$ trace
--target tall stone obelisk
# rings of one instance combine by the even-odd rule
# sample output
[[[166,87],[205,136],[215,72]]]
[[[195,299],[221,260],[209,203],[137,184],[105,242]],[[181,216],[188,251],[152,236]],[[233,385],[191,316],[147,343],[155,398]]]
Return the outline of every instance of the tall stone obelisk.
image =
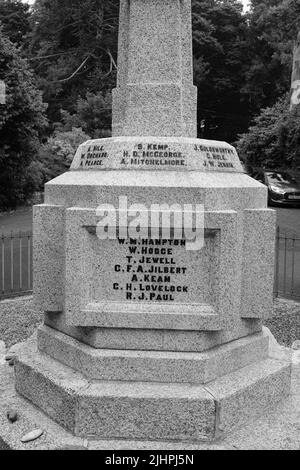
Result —
[[[23,347],[16,364],[16,390],[62,426],[79,437],[98,439],[212,441],[263,413],[288,395],[290,386],[290,364],[269,358],[268,339],[262,332],[262,320],[272,315],[275,230],[275,213],[267,208],[267,188],[245,174],[234,147],[224,142],[196,139],[196,91],[192,82],[192,49],[191,0],[121,0],[118,83],[113,96],[113,138],[87,141],[79,147],[70,170],[47,184],[45,190],[45,204],[34,207],[34,294],[36,305],[44,315],[44,325],[38,329],[38,340]],[[136,237],[98,238],[99,206],[116,209],[120,228],[125,230],[128,213],[121,201],[145,214],[150,205],[161,205],[163,211],[167,203],[177,207],[203,205],[205,246],[199,251],[187,251],[187,239]]]
[[[113,135],[130,136],[172,136],[197,137],[196,115],[197,107],[197,90],[193,83],[191,8],[191,2],[187,0],[120,0],[120,21],[119,42],[118,83],[113,95]]]

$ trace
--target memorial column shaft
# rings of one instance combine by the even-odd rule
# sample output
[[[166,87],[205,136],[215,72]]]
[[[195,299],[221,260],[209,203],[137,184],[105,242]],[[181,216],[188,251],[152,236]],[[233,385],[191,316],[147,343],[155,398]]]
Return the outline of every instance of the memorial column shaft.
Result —
[[[113,135],[139,135],[196,137],[196,117],[197,91],[193,84],[192,49],[191,0],[121,0],[120,9],[119,55],[118,81],[117,86],[113,93]]]

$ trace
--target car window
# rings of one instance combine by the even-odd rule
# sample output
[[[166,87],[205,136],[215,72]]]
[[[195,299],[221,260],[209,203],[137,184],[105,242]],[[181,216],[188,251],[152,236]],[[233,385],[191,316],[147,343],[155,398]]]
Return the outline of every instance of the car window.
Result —
[[[296,180],[296,179],[285,173],[280,172],[266,172],[266,174],[267,178],[270,183],[275,183],[294,184],[298,184]]]

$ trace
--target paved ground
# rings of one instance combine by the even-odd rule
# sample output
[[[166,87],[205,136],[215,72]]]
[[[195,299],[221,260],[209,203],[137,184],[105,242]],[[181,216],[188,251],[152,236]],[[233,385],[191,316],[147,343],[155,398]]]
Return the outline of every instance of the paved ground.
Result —
[[[34,305],[32,296],[25,296],[12,299],[10,299],[0,302],[0,342],[3,341],[8,348],[30,337],[38,326],[43,322],[43,314],[37,310]]]

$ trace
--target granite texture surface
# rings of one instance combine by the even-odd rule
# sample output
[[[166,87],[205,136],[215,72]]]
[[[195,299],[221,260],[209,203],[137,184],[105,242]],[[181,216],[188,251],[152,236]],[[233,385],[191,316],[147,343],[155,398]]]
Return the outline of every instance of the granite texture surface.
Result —
[[[0,450],[107,450],[157,450],[243,450],[298,450],[300,445],[299,424],[300,402],[299,398],[300,390],[300,361],[294,362],[292,372],[292,390],[289,398],[272,407],[270,402],[269,409],[261,416],[253,419],[232,431],[226,439],[219,438],[215,443],[172,441],[123,440],[111,439],[96,440],[86,439],[76,437],[48,417],[36,407],[16,393],[14,383],[14,370],[6,364],[0,366]],[[44,431],[42,437],[35,441],[24,444],[20,440],[26,433],[38,428]],[[8,409],[15,409],[19,417],[18,421],[12,424],[7,420],[6,416]]]
[[[259,210],[244,210],[243,238],[244,242],[243,255],[242,282],[242,289],[241,316],[244,318],[254,318],[267,319],[272,316],[275,255],[274,250],[275,245],[276,221],[276,211],[268,209],[263,209]]]
[[[16,391],[33,403],[56,422],[68,430],[74,433],[76,422],[76,394],[82,388],[88,386],[88,382],[80,375],[73,370],[65,367],[60,363],[48,357],[36,354],[37,347],[35,339],[31,338],[27,343],[23,349],[18,351],[18,358],[22,358],[22,362],[16,361],[15,366],[15,383]]]
[[[121,0],[120,6],[119,47],[119,61],[117,87],[113,93],[113,135],[149,135],[154,136],[160,134],[163,127],[165,136],[196,136],[196,123],[197,89],[193,86],[192,51],[191,0],[178,1],[170,0]]]
[[[205,304],[187,303],[180,304],[166,305],[162,308],[158,305],[153,304],[128,302],[107,302],[90,303],[80,316],[75,317],[74,312],[72,312],[71,324],[76,325],[87,326],[96,325],[101,328],[140,329],[196,331],[202,329],[212,331],[217,331],[222,329],[223,325],[220,316],[216,314],[213,307]]]
[[[64,261],[65,255],[64,232],[64,206],[36,205],[33,211],[33,281],[34,299],[36,303],[36,308],[41,311],[59,312],[63,310],[64,294]]]
[[[31,401],[55,421],[79,437],[160,440],[166,439],[173,440],[198,441],[215,439],[239,426],[249,415],[258,417],[266,411],[269,404],[274,406],[288,395],[290,384],[290,362],[267,359],[242,368],[237,371],[203,385],[193,384],[170,384],[143,382],[89,381],[77,372],[61,364],[44,354],[36,352],[36,340],[32,339],[18,351],[16,363],[16,388],[19,394]]]
[[[8,348],[19,342],[25,340],[30,337],[39,324],[41,324],[44,316],[42,312],[35,310],[32,296],[17,298],[0,302],[0,315],[1,319],[0,336],[0,340],[4,340]],[[271,319],[264,321],[264,324],[269,327],[279,343],[286,346],[291,346],[293,342],[300,338],[300,303],[290,300],[281,298],[275,299],[273,307],[273,315]],[[48,317],[48,323],[54,325],[58,322],[61,315],[51,314],[46,316]],[[255,329],[251,330],[241,330],[242,336],[255,333]],[[72,333],[80,339],[80,333],[73,328]],[[257,330],[261,331],[261,325]],[[84,333],[81,330],[82,338]],[[247,320],[243,323],[247,324]]]
[[[256,333],[261,332],[263,323],[259,320],[237,320],[230,331],[223,330],[218,332],[165,330],[124,329],[116,328],[87,328],[73,327],[67,324],[67,320],[64,313],[60,314],[45,313],[45,322],[46,325],[65,333],[85,343],[98,349],[153,350],[160,351],[173,351],[200,352],[245,336]]]
[[[217,427],[219,435],[226,434],[236,426],[238,427],[260,415],[267,412],[270,408],[278,403],[282,400],[287,399],[290,393],[291,379],[291,366],[288,362],[271,359],[256,363],[224,376],[217,379],[212,383],[206,384],[206,389],[214,396],[218,406],[218,423]]]
[[[77,153],[71,171],[46,184],[45,204],[36,209],[35,231],[39,239],[35,253],[35,283],[37,287],[37,304],[44,313],[46,326],[39,333],[39,352],[35,340],[29,341],[18,353],[16,364],[16,390],[71,433],[87,438],[201,441],[210,441],[226,434],[249,419],[265,413],[270,403],[275,405],[288,396],[290,384],[290,362],[267,357],[267,337],[259,334],[262,329],[262,320],[270,315],[272,300],[272,280],[275,219],[273,212],[267,210],[267,188],[245,175],[234,148],[225,143],[196,140],[196,90],[193,84],[192,59],[191,0],[122,0],[120,5],[119,66],[117,87],[113,94],[113,139],[86,142]],[[183,204],[200,204],[204,206],[204,228],[214,235],[193,258],[177,249],[161,258],[160,264],[183,264],[191,274],[180,285],[177,276],[175,287],[182,289],[176,299],[169,295],[162,298],[135,297],[133,285],[137,272],[133,268],[139,261],[119,248],[115,240],[104,243],[97,237],[96,207],[107,203],[118,209],[120,196],[128,197],[128,204]],[[121,326],[112,318],[97,315],[117,301],[119,305],[128,300],[141,303],[143,313],[150,301],[164,317],[161,327],[150,321],[151,307],[135,326],[124,318]],[[184,318],[183,329],[176,328],[164,316],[178,313],[178,305],[196,304],[197,322],[193,316]],[[171,280],[154,279],[149,288],[170,288]],[[131,282],[124,274],[132,271]],[[128,264],[119,264],[123,256]],[[154,265],[154,257],[146,262]]]
[[[108,321],[106,330],[103,329],[103,317],[99,317],[99,328],[93,331],[76,330],[75,338],[84,337],[83,341],[100,348],[106,347],[113,348],[140,349],[142,342],[152,349],[178,350],[192,350],[199,351],[236,338],[240,329],[240,336],[260,330],[258,316],[264,316],[269,309],[271,292],[267,289],[262,292],[262,284],[256,282],[257,271],[252,273],[252,277],[247,279],[256,288],[254,298],[244,296],[241,291],[242,261],[253,248],[246,244],[246,228],[244,231],[243,196],[247,195],[245,204],[251,200],[252,206],[261,207],[265,201],[265,189],[245,175],[239,174],[230,179],[226,176],[202,174],[201,185],[196,192],[203,197],[195,201],[203,203],[207,194],[214,199],[210,202],[217,205],[215,194],[223,195],[222,204],[226,206],[226,198],[221,188],[227,186],[228,195],[233,190],[234,199],[240,203],[233,235],[233,227],[226,228],[228,217],[225,210],[207,212],[206,226],[220,232],[220,258],[216,260],[219,264],[217,278],[212,281],[219,289],[210,289],[210,301],[203,302],[214,308],[219,316],[226,320],[226,329],[234,331],[222,331],[220,335],[213,334],[210,338],[201,332],[191,335],[190,331],[180,333],[164,330],[164,332],[151,331],[145,327],[139,339],[134,329],[123,331],[117,328],[114,332]],[[72,191],[74,180],[66,174],[57,180],[58,186],[65,189],[68,199],[62,200],[55,180],[47,186],[54,190],[53,196],[47,195],[46,200],[64,205],[68,216],[68,243],[64,237],[66,258],[74,260],[74,266],[65,267],[65,271],[69,277],[66,287],[69,299],[73,301],[68,308],[69,322],[79,326],[82,318],[82,327],[97,326],[91,324],[98,316],[94,315],[91,323],[88,323],[88,316],[83,312],[93,312],[89,306],[96,303],[89,293],[88,280],[84,273],[88,271],[89,263],[94,264],[97,259],[103,259],[104,263],[101,269],[105,271],[107,263],[112,261],[107,250],[101,251],[91,240],[91,236],[81,226],[96,221],[75,219],[74,214],[86,212],[92,214],[95,206],[91,199],[95,193],[90,186],[80,186],[78,177],[82,172],[73,172],[76,185]],[[104,201],[114,204],[118,208],[118,193],[111,188],[105,188],[101,185],[96,185],[95,172],[91,171],[80,177],[81,181],[85,181],[94,185],[97,191],[105,191],[102,195]],[[136,188],[136,199],[145,204],[156,203],[158,199],[164,200],[167,188],[154,188],[151,199],[145,188]],[[173,191],[168,188],[168,201],[173,204],[176,200],[195,202],[190,192],[193,188],[185,188],[182,196],[177,188]],[[73,335],[74,329],[62,325],[65,320],[64,312],[55,319],[53,315],[47,315],[47,324]],[[269,276],[271,269],[270,265],[264,266],[264,258],[259,272],[260,276],[267,270]],[[111,172],[101,172],[101,181]],[[72,208],[69,204],[74,203],[75,199],[80,207]],[[265,308],[260,307],[261,299],[265,299]],[[176,179],[179,184],[182,177],[186,179],[186,173]],[[251,188],[256,196],[253,200],[250,196]],[[206,187],[215,185],[216,189],[211,191]],[[242,315],[250,318],[246,321],[240,319]],[[69,183],[61,185],[61,181],[66,179]],[[98,296],[97,301],[101,303],[104,299]],[[193,348],[189,349],[188,342],[193,343]],[[185,184],[191,183],[193,178],[189,178]],[[231,213],[233,218],[234,211],[227,211],[227,214]],[[72,284],[77,275],[77,284]],[[128,203],[134,202],[132,195]],[[199,341],[204,341],[205,345],[200,345]],[[229,236],[226,242],[226,229]],[[104,256],[108,256],[106,264]],[[79,230],[77,237],[74,233]],[[159,180],[164,173],[160,173]],[[170,187],[170,178],[167,183]],[[101,311],[100,307],[95,311]]]
[[[83,374],[87,379],[148,382],[187,383],[205,383],[255,362],[268,358],[268,338],[260,334],[253,335],[243,339],[212,349],[205,353],[160,352],[156,351],[97,350],[85,345],[74,339],[45,326],[38,330],[38,349],[42,352]]]
[[[201,139],[154,137],[120,137],[90,140],[80,145],[75,155],[70,170],[92,171],[99,170],[136,170],[175,171],[179,172],[186,171],[220,172],[243,173],[243,168],[240,162],[235,148],[225,142]]]
[[[286,346],[291,347],[294,341],[300,340],[300,303],[296,301],[281,298],[277,298],[274,302],[274,307],[273,316],[269,320],[265,321],[265,325],[269,328],[276,339],[279,343]]]
[[[43,321],[43,312],[37,310],[33,304],[33,300],[32,296],[22,297],[0,301],[0,340],[4,341],[7,347],[10,347],[29,338],[33,334],[35,330]]]
[[[205,228],[220,232],[214,241],[215,247],[213,253],[207,241],[203,249],[195,252],[173,247],[172,257],[168,260],[178,266],[185,266],[187,273],[184,279],[185,288],[182,284],[183,280],[179,279],[181,289],[186,289],[187,294],[176,294],[173,299],[177,304],[195,304],[195,312],[198,304],[198,324],[195,331],[221,329],[230,330],[234,320],[240,316],[239,307],[239,299],[236,294],[240,284],[238,251],[237,220],[237,214],[233,211],[205,212],[204,217]],[[119,246],[118,241],[113,240],[103,241],[88,233],[85,227],[97,224],[95,210],[71,208],[66,210],[66,225],[65,306],[68,325],[95,327],[99,326],[112,328],[109,323],[98,324],[97,310],[102,311],[101,304],[111,302],[113,308],[114,301],[126,301],[127,297],[122,292],[119,284],[123,279],[124,289],[136,271],[133,267],[129,277],[124,279],[124,272],[119,280],[115,271],[116,266],[128,255],[126,246]],[[215,327],[212,316],[201,312],[202,305],[211,307],[212,312],[216,314]],[[170,298],[168,303],[156,302],[158,312],[164,313],[165,304],[172,310],[172,303]],[[188,332],[193,330],[192,323],[187,320],[185,328]],[[147,311],[147,297],[144,295],[141,305]],[[149,330],[153,327],[146,320],[143,328]],[[91,309],[90,304],[94,305],[95,314],[90,316]],[[162,325],[161,329],[168,330],[168,325]],[[117,283],[118,291],[111,289]],[[222,319],[219,326],[217,315]],[[140,264],[140,258],[133,262]],[[99,315],[99,322],[103,320]]]

